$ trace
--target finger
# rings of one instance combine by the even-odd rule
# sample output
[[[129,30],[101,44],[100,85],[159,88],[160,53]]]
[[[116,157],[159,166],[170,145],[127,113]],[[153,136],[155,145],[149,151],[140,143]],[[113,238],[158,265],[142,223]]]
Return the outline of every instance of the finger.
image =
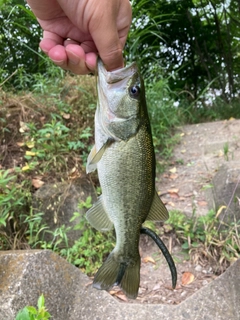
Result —
[[[115,30],[111,29],[111,31],[105,32],[106,36],[99,38],[101,37],[103,33],[101,30],[97,30],[92,34],[93,40],[94,40],[98,50],[100,56],[107,70],[109,70],[109,71],[121,68],[124,66],[124,62],[123,58],[122,49],[123,49],[121,43],[118,38],[118,34],[117,33],[115,28]]]
[[[48,53],[50,49],[57,45],[62,45],[64,40],[63,39],[63,38],[56,34],[51,32],[45,31],[43,33],[43,38],[40,43],[40,47],[43,52]]]
[[[57,65],[64,69],[68,69],[68,58],[66,52],[65,47],[61,45],[55,45],[48,51],[48,55],[51,60]]]
[[[96,67],[96,63],[97,59],[96,53],[91,53],[91,52],[86,54],[82,47],[78,45],[73,44],[69,44],[66,48],[66,55],[67,53],[68,61],[67,66],[69,70],[76,74],[82,74],[80,75],[88,74],[93,71]]]
[[[122,6],[120,6],[120,2],[110,1],[112,2],[108,2],[108,6],[104,12],[101,10],[95,10],[93,15],[91,16],[91,20],[89,23],[89,30],[98,50],[100,56],[107,70],[109,71],[123,67],[124,63],[122,51],[126,41],[127,36],[131,21],[131,7],[129,1],[121,1]],[[99,7],[101,5],[98,3]]]

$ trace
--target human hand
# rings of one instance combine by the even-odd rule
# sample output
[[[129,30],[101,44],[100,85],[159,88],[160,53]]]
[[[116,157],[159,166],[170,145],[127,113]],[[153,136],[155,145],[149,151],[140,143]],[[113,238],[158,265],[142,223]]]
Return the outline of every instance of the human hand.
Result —
[[[40,43],[40,47],[50,58],[55,64],[76,74],[87,74],[95,70],[97,61],[97,56],[100,56],[107,70],[109,71],[120,68],[124,66],[122,51],[126,41],[131,22],[132,12],[129,0],[31,0],[27,1],[38,20],[43,30],[43,38]]]

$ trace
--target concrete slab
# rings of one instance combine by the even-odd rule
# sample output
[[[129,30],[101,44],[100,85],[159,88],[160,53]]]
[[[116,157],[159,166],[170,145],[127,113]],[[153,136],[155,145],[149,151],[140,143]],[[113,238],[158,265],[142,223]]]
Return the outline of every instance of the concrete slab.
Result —
[[[0,252],[0,320],[14,320],[18,311],[27,305],[36,305],[39,296],[42,292],[45,297],[45,303],[54,320],[85,320],[91,319],[104,320],[108,319],[129,320],[147,319],[182,320],[186,319],[191,320],[240,320],[240,259],[233,264],[227,271],[215,280],[195,293],[189,298],[180,304],[175,306],[165,305],[156,305],[120,303],[105,291],[94,290],[90,284],[90,279],[78,269],[51,251],[32,250],[30,251],[14,251]]]

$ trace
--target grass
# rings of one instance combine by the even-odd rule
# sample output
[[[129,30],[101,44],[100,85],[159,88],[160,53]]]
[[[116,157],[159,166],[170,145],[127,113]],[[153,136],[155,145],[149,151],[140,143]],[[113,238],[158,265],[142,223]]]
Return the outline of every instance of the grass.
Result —
[[[192,217],[188,217],[182,213],[177,211],[171,211],[170,216],[164,227],[166,232],[175,234],[177,241],[181,246],[184,251],[189,253],[190,257],[195,264],[201,263],[205,264],[207,260],[213,266],[213,271],[217,274],[221,274],[230,264],[238,259],[240,254],[240,240],[239,235],[240,225],[240,221],[236,221],[228,224],[219,219],[219,216],[223,208],[219,208],[217,212],[211,210],[204,216],[196,216],[195,213]]]

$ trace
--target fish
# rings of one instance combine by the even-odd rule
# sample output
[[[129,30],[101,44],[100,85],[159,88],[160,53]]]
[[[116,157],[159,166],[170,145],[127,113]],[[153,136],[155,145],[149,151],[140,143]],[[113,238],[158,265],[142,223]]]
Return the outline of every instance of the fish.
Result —
[[[137,299],[140,281],[140,265],[139,242],[141,227],[145,220],[162,221],[168,219],[169,215],[155,188],[155,173],[156,163],[150,123],[146,101],[144,83],[137,64],[134,62],[122,68],[110,72],[105,69],[103,62],[98,59],[98,78],[97,83],[98,101],[94,119],[95,133],[95,144],[88,157],[86,168],[87,173],[97,170],[102,193],[95,204],[86,212],[86,217],[92,227],[103,232],[110,230],[114,228],[116,236],[116,245],[96,274],[93,281],[93,287],[97,289],[108,290],[117,284],[129,299]]]

